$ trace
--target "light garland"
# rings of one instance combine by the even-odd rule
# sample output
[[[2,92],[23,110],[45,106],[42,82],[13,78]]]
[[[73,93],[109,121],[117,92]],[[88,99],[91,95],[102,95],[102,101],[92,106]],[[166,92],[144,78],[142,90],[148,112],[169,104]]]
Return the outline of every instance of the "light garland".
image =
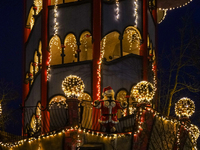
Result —
[[[0,116],[2,113],[2,106],[0,102]]]
[[[149,82],[145,81],[142,81],[140,82],[135,86],[131,92],[131,93],[135,98],[138,102],[150,102],[152,100],[155,93],[155,89],[153,85]]]
[[[180,99],[175,105],[175,114],[180,117],[190,117],[195,111],[195,106],[194,102],[190,99],[186,97],[184,97]]]
[[[139,48],[140,41],[139,43],[140,39],[139,41],[139,35],[137,34],[135,30],[131,29],[127,29],[126,31],[127,35],[127,39],[129,43],[129,50],[132,50],[132,47],[133,43],[136,43],[136,48]]]
[[[98,88],[97,95],[97,99],[101,99],[100,98],[101,88],[100,90],[101,86],[100,88],[101,84],[101,68],[102,60],[104,56],[105,52],[106,38],[105,36],[102,40],[102,42],[100,56],[98,63],[97,76],[98,76],[97,87]]]
[[[76,53],[77,55],[77,51],[75,50],[76,46],[76,39],[74,35],[70,36],[70,37],[66,39],[66,45],[67,45],[71,48],[72,48],[74,58]]]
[[[118,133],[110,134],[102,132],[88,130],[86,129],[81,129],[76,126],[76,127],[67,128],[60,131],[59,132],[55,131],[40,135],[36,137],[32,137],[17,141],[13,143],[6,143],[0,142],[0,145],[4,147],[11,148],[13,148],[21,146],[26,143],[27,143],[31,144],[32,142],[39,141],[42,139],[48,139],[63,135],[65,135],[66,132],[77,132],[79,136],[81,132],[82,133],[87,135],[98,136],[102,138],[111,139],[121,138],[122,137],[129,136],[133,133],[132,132]],[[81,142],[80,137],[77,136],[77,147],[79,147]]]
[[[200,132],[197,126],[196,126],[192,124],[191,125],[189,129],[190,132],[189,132],[192,136],[192,142],[196,144],[196,142],[200,134]]]
[[[56,97],[52,99],[49,104],[49,109],[51,109],[54,104],[55,106],[55,104],[60,108],[62,106],[64,106],[65,109],[67,109],[68,105],[66,102],[66,98],[64,97]]]
[[[62,85],[62,89],[67,97],[76,98],[78,97],[83,93],[85,86],[83,82],[80,77],[73,75],[71,75],[67,77],[63,80]]]
[[[193,1],[194,0],[187,0],[189,1],[184,4],[176,7],[164,8],[159,8],[159,10],[173,10],[179,8],[181,8],[188,5],[189,3]]]
[[[162,22],[165,18],[167,14],[167,9],[162,10],[164,11],[164,14],[162,18],[158,23],[158,24],[162,23]],[[161,10],[160,8],[159,10]]]
[[[134,12],[133,16],[135,17],[135,25],[137,28],[138,24],[138,0],[134,0],[133,4],[134,2]]]
[[[57,20],[58,14],[57,7],[58,9],[57,3],[58,5],[58,0],[55,0],[54,7],[54,36],[58,38],[57,36],[58,30],[58,24]],[[51,71],[50,66],[50,65],[52,53],[51,47],[52,49],[52,44],[54,43],[55,37],[51,42],[49,46],[49,50],[50,52],[49,53],[47,65],[47,80],[49,80],[51,76],[50,73],[50,69]]]
[[[120,15],[119,14],[119,0],[115,0],[116,10],[115,8],[116,14],[116,19],[118,20]]]

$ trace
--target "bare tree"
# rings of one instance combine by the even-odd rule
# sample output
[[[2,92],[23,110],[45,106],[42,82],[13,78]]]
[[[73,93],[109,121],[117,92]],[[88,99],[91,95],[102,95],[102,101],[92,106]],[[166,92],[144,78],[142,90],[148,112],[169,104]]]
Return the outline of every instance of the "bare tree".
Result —
[[[162,113],[169,116],[172,107],[177,101],[180,95],[185,95],[182,93],[187,93],[187,95],[192,93],[196,93],[200,92],[200,83],[197,74],[200,74],[199,59],[199,52],[200,48],[199,43],[200,36],[195,33],[199,33],[194,31],[189,23],[190,17],[189,15],[182,17],[183,27],[179,29],[180,39],[176,40],[179,43],[173,43],[174,46],[169,50],[164,49],[159,57],[158,62],[158,74],[159,78],[158,83],[158,97],[160,110],[162,110]]]
[[[12,82],[6,82],[5,80],[1,79],[0,80],[0,102],[2,110],[2,113],[0,115],[0,128],[1,130],[5,130],[5,126],[12,118],[11,114],[12,112],[13,111],[11,106],[9,105],[12,105],[12,101],[16,100],[19,96],[18,92],[17,91]]]

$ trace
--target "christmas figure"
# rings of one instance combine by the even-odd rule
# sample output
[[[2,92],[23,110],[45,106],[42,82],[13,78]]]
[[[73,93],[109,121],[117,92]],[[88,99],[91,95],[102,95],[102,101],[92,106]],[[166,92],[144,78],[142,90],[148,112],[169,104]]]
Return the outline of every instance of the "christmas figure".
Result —
[[[103,125],[102,129],[103,131],[114,132],[116,130],[114,126],[119,122],[116,113],[117,115],[118,109],[123,109],[127,107],[127,102],[125,102],[125,101],[121,103],[118,101],[114,99],[114,94],[115,94],[113,89],[109,86],[103,89],[103,93],[101,94],[104,96],[103,100],[96,100],[94,103],[94,107],[101,109],[101,115],[99,119],[99,122]]]

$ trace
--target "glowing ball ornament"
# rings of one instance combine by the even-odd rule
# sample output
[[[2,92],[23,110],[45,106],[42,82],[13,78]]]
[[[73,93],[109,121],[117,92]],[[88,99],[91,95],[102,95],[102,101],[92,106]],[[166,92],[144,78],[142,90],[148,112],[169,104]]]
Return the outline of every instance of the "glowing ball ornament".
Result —
[[[135,99],[139,102],[150,102],[152,100],[155,93],[155,89],[153,85],[154,84],[149,83],[151,82],[144,81],[139,82],[136,86],[135,86],[131,92],[131,93]]]
[[[180,99],[175,105],[175,114],[180,117],[189,117],[193,114],[195,110],[195,106],[194,102],[190,99],[186,97],[184,97]]]
[[[197,140],[199,136],[199,131],[198,127],[192,124],[191,124],[190,128],[191,134],[195,141],[197,141]]]
[[[67,97],[70,98],[76,98],[78,97],[83,93],[85,86],[83,82],[80,77],[73,75],[69,75],[71,76],[68,76],[63,80],[62,85],[62,89]]]

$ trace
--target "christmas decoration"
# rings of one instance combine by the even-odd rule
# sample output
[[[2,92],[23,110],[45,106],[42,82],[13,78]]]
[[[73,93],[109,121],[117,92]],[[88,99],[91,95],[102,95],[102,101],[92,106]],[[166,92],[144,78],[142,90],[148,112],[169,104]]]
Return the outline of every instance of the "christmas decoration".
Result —
[[[145,81],[142,81],[140,82],[135,86],[131,92],[131,93],[135,99],[139,102],[150,102],[152,100],[155,93],[155,89],[153,85],[149,82]]]
[[[194,102],[190,99],[186,97],[184,97],[180,99],[175,105],[175,112],[177,116],[182,117],[189,117],[193,114],[195,110],[195,106]]]
[[[104,96],[103,100],[96,100],[94,103],[94,107],[101,109],[102,115],[100,117],[99,121],[103,126],[103,130],[105,131],[112,132],[116,130],[114,126],[114,125],[118,123],[119,121],[116,114],[118,110],[118,109],[122,109],[128,106],[126,101],[121,102],[121,103],[114,99],[114,91],[110,86],[103,88],[103,92],[102,95]]]
[[[83,93],[85,86],[83,82],[80,77],[73,75],[71,75],[67,77],[63,80],[62,85],[62,89],[67,97],[73,98],[77,98],[78,97]]]

